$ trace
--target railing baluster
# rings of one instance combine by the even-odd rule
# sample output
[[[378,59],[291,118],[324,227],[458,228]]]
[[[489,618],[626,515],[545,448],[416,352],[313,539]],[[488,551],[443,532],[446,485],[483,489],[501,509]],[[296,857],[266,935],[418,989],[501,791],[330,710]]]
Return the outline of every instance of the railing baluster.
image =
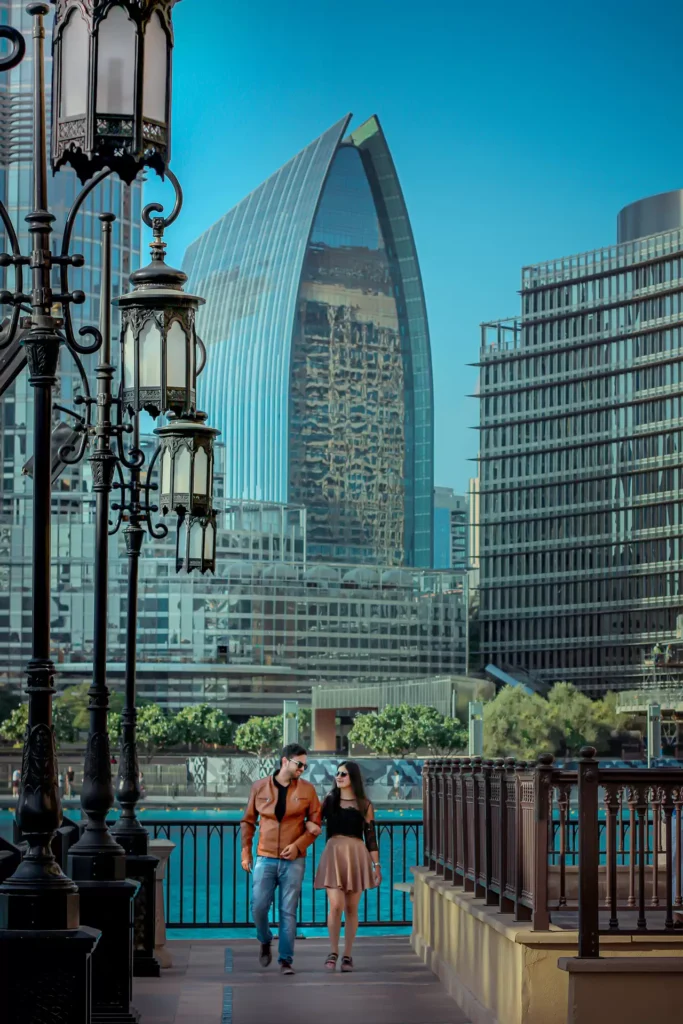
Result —
[[[672,823],[673,803],[671,787],[666,785],[662,793],[662,800],[665,822],[666,903],[665,929],[670,929],[674,928],[673,909],[673,892],[672,851]]]
[[[584,747],[581,752],[578,770],[579,858],[579,931],[578,958],[599,958],[599,890],[598,879],[599,859],[598,814],[599,771],[594,747]]]
[[[660,903],[659,898],[659,864],[660,842],[661,816],[661,800],[658,792],[653,789],[651,802],[652,810],[652,873],[653,879],[651,907],[659,907]]]
[[[629,892],[627,902],[629,908],[635,907],[635,885],[636,853],[637,843],[635,819],[635,797],[632,789],[629,789],[628,805],[629,811],[629,856],[628,860],[629,870]]]
[[[683,808],[683,787],[679,786],[675,791],[674,806],[676,825],[676,883],[675,881],[676,891],[674,904],[677,908],[683,905],[683,897],[682,886],[683,882],[682,873],[682,867],[683,861],[681,845],[683,829],[681,820]]]
[[[637,925],[638,929],[645,929],[647,925],[645,913],[645,871],[647,854],[646,841],[646,818],[648,810],[646,786],[637,786],[636,790],[637,794],[637,803],[636,807],[638,832],[637,842],[638,856],[638,918]]]
[[[606,869],[607,873],[606,888],[606,904],[610,907],[609,929],[616,931],[619,927],[617,895],[618,891],[617,850],[618,831],[617,816],[621,809],[621,787],[617,785],[607,785],[605,789],[605,797],[604,801],[607,815],[606,844]]]

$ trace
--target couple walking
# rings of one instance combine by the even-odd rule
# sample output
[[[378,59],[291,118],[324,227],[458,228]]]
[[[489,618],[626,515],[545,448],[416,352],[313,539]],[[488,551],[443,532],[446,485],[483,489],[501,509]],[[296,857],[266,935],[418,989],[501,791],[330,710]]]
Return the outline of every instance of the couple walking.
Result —
[[[381,873],[372,806],[366,796],[359,766],[350,760],[338,766],[334,786],[321,805],[314,787],[302,778],[307,768],[307,752],[298,744],[291,744],[282,750],[279,768],[273,775],[254,783],[241,825],[243,870],[253,873],[252,896],[252,914],[260,945],[260,966],[267,967],[271,962],[272,933],[267,920],[276,890],[279,886],[279,961],[281,974],[292,975],[297,909],[305,870],[306,852],[320,833],[322,822],[326,822],[327,840],[315,878],[315,889],[326,889],[329,906],[327,920],[331,950],[325,963],[326,970],[335,971],[338,962],[342,912],[345,919],[345,945],[341,965],[342,972],[353,971],[352,949],[358,925],[358,907],[363,891],[381,884]],[[256,825],[260,825],[256,861],[253,865],[252,844]]]

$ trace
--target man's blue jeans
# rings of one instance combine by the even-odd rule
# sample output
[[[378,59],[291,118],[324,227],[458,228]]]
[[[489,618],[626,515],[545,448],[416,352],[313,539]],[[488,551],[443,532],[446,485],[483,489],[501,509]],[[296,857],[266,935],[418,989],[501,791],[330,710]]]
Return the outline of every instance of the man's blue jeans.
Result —
[[[253,875],[251,907],[258,940],[262,943],[270,943],[273,938],[268,919],[276,888],[279,888],[279,952],[278,959],[280,963],[291,963],[293,959],[296,934],[296,915],[305,870],[306,858],[300,857],[292,861],[276,858],[270,858],[259,856],[256,860]]]

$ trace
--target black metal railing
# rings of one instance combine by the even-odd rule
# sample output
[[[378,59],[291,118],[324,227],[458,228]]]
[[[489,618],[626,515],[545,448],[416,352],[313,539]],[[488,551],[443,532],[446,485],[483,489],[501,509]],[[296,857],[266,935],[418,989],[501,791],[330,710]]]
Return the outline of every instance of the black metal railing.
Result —
[[[176,844],[169,861],[164,884],[165,918],[167,928],[253,928],[250,908],[251,878],[241,867],[240,824],[234,821],[198,821],[189,819],[180,821],[144,820],[152,838],[169,839]],[[381,887],[364,893],[359,909],[359,926],[371,928],[410,926],[412,922],[412,908],[408,891],[397,891],[394,887],[399,882],[412,883],[411,868],[423,862],[423,830],[421,821],[377,821],[376,826],[383,879]],[[305,874],[298,912],[298,925],[303,928],[324,927],[327,913],[325,892],[314,888],[315,873],[325,842],[324,833],[308,851]],[[273,922],[277,925],[277,906],[273,913]]]

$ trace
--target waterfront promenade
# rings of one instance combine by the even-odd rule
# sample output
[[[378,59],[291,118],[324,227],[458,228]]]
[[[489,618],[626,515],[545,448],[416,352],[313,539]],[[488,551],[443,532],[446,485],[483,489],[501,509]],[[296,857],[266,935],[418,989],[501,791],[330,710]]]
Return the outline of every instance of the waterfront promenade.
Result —
[[[327,1024],[468,1024],[466,1017],[432,974],[413,953],[407,937],[372,937],[358,939],[354,949],[355,973],[346,975],[324,973],[323,962],[329,949],[326,939],[298,940],[295,959],[296,976],[282,977],[275,962],[265,971],[258,966],[256,940],[181,940],[168,943],[174,966],[162,972],[161,978],[135,979],[133,1003],[141,1015],[141,1024],[299,1024],[306,1020],[322,1020]]]

